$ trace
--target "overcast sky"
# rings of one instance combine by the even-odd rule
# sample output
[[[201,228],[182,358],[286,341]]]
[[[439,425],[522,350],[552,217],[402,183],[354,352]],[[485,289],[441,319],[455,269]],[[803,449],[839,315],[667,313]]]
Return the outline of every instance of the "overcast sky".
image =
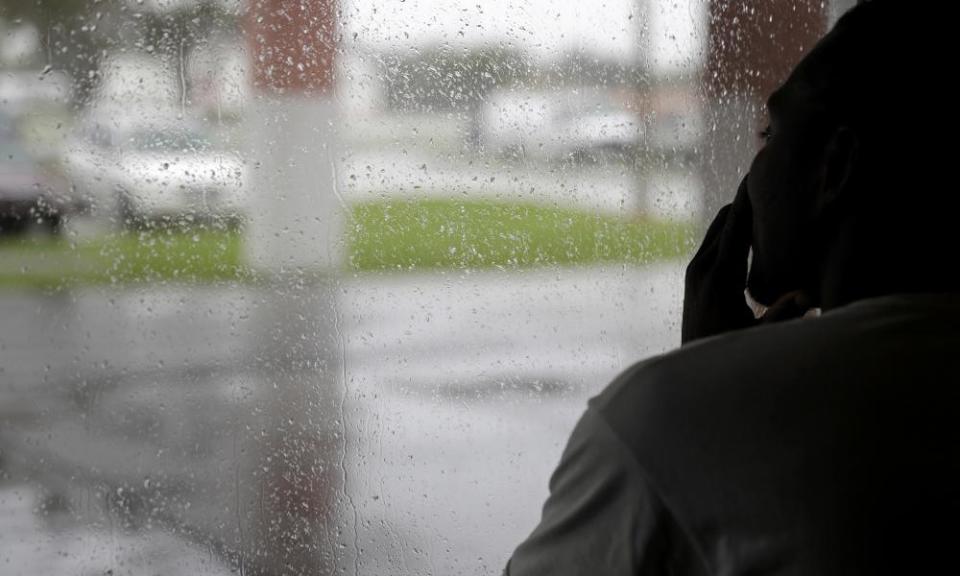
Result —
[[[656,69],[671,70],[699,65],[703,58],[705,35],[705,0],[344,0],[345,45],[376,51],[401,51],[445,44],[452,47],[487,45],[497,45],[519,49],[540,60],[548,60],[565,52],[581,50],[625,61],[648,59]]]

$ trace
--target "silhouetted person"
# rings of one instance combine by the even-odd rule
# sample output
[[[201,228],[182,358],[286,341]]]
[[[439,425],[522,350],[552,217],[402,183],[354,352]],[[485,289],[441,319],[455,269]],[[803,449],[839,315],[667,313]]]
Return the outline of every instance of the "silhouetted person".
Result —
[[[875,0],[854,8],[819,42],[768,101],[770,128],[732,204],[721,209],[688,269],[681,349],[631,367],[589,403],[552,478],[540,525],[515,552],[506,570],[510,575],[823,575],[943,574],[955,571],[953,549],[960,537],[960,268],[957,256],[960,217],[948,145],[939,139],[956,138],[944,77],[952,73],[943,48],[949,3],[911,3]],[[744,289],[771,308],[758,321],[744,299]],[[818,318],[797,318],[814,306],[823,310]]]

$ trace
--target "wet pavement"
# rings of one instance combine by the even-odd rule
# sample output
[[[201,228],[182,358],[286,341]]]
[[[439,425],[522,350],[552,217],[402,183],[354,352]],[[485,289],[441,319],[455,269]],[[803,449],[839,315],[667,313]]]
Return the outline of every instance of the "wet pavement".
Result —
[[[511,272],[457,272],[416,275],[368,274],[319,282],[252,287],[168,286],[46,294],[7,291],[0,298],[0,564],[3,574],[217,574],[225,573],[498,574],[514,545],[534,526],[546,491],[547,478],[584,403],[624,367],[677,343],[682,273],[675,264],[645,268],[615,266]]]

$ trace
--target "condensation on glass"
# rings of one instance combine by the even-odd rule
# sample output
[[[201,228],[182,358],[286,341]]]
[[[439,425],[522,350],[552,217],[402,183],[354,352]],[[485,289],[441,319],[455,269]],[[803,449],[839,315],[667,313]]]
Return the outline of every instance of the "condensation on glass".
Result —
[[[851,1],[607,0],[603,2],[386,0],[51,0],[40,3],[0,1],[0,574],[495,574],[536,522],[551,470],[585,401],[631,363],[677,345],[683,265],[705,221],[731,196],[750,159],[763,98]]]

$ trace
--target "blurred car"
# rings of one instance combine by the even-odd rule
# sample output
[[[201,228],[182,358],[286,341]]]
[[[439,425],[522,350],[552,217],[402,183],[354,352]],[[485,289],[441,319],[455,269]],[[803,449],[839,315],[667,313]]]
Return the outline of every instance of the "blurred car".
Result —
[[[9,117],[0,114],[0,234],[21,233],[37,224],[54,233],[58,232],[63,216],[80,209],[82,205],[70,193],[65,183],[40,165],[24,147]]]
[[[593,93],[573,92],[567,96],[554,93],[502,91],[489,96],[478,117],[477,139],[481,149],[498,154],[515,154],[545,160],[557,159],[576,153],[597,153],[606,150],[626,150],[638,145],[644,132],[640,117],[608,94],[601,92]]]
[[[246,207],[244,194],[245,168],[238,153],[218,148],[198,127],[185,122],[161,122],[119,123],[87,121],[68,146],[64,163],[71,179],[96,208],[93,212],[118,216],[124,223],[167,217],[241,219]]]

